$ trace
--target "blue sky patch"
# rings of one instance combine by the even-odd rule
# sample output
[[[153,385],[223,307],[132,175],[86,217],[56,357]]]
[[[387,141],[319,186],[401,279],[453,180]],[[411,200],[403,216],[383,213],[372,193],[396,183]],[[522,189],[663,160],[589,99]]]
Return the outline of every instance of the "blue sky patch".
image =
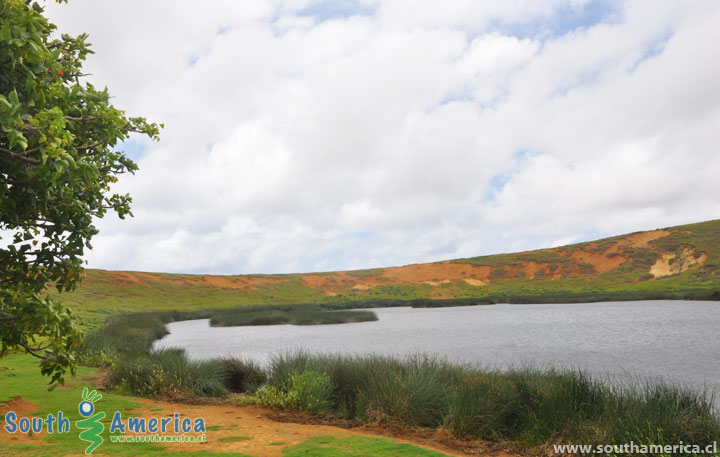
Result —
[[[524,23],[495,23],[490,26],[490,30],[521,39],[528,38],[546,40],[560,37],[579,29],[586,29],[602,23],[614,23],[619,20],[620,4],[613,0],[591,0],[580,6],[573,6],[567,3],[557,9],[551,16]]]
[[[364,4],[351,0],[321,0],[312,2],[305,8],[295,13],[299,16],[304,17],[312,17],[317,23],[337,19],[341,19],[356,16],[372,16],[375,12],[378,6]]]
[[[669,30],[659,35],[645,45],[645,51],[636,62],[632,65],[628,71],[628,73],[633,73],[641,63],[645,61],[661,55],[664,51],[669,40],[674,36],[673,30]]]
[[[492,177],[483,195],[482,200],[484,202],[495,202],[496,197],[502,190],[508,182],[512,179],[515,174],[519,172],[526,161],[531,158],[536,157],[542,154],[540,151],[529,149],[518,149],[513,155],[514,165],[509,169],[497,174]]]
[[[115,149],[119,151],[123,151],[129,158],[136,162],[145,156],[147,152],[147,146],[144,142],[136,140],[132,138],[117,145]]]

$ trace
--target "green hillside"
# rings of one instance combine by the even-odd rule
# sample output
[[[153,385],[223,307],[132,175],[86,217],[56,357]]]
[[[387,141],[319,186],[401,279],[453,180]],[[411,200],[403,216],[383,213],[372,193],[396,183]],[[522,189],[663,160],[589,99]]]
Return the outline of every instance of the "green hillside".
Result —
[[[252,304],[324,303],[340,306],[362,302],[368,307],[389,300],[433,300],[474,299],[486,302],[592,301],[667,298],[720,299],[720,219],[706,222],[617,236],[600,240],[541,250],[467,258],[433,263],[352,271],[301,274],[220,276],[87,270],[85,280],[75,292],[62,294],[61,298],[82,314],[98,320],[106,314],[153,309],[191,309]]]

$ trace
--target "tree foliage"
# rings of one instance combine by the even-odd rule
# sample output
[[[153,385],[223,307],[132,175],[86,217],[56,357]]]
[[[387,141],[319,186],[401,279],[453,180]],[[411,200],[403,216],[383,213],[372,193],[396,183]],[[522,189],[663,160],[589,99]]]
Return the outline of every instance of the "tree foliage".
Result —
[[[81,65],[90,51],[86,36],[57,35],[55,26],[44,17],[42,8],[36,3],[30,5],[18,0],[0,0],[0,357],[15,349],[22,349],[42,359],[41,371],[55,381],[63,381],[64,373],[75,370],[74,349],[82,342],[78,318],[66,307],[48,295],[48,288],[54,286],[60,292],[73,290],[82,278],[84,251],[98,231],[93,224],[94,218],[101,218],[111,209],[121,218],[130,215],[130,196],[112,193],[110,188],[121,174],[136,171],[137,165],[124,154],[114,149],[134,132],[157,139],[159,126],[139,117],[130,117],[111,104],[107,89],[99,90],[85,80]]]

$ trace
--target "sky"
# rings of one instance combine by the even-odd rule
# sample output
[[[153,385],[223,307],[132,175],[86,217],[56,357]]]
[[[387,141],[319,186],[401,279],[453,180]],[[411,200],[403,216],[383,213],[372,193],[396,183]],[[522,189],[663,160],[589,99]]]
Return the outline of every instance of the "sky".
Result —
[[[100,231],[86,257],[90,268],[216,274],[313,272],[391,266],[549,247],[637,231],[720,218],[720,4],[715,0],[655,1],[535,0],[244,0],[210,1],[70,0],[68,4],[46,3],[46,13],[63,34],[88,33],[95,52],[84,65],[94,86],[108,86],[115,105],[129,114],[165,124],[159,143],[135,136],[118,148],[137,161],[140,171],[123,177],[113,191],[132,194],[134,218],[122,220],[111,214],[96,223]]]

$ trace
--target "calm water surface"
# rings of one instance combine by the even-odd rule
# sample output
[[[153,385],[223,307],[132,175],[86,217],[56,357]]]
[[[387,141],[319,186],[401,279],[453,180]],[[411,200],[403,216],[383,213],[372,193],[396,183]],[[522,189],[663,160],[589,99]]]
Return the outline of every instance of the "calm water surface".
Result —
[[[190,357],[199,359],[233,355],[266,363],[273,354],[302,349],[312,352],[374,353],[400,356],[420,352],[435,354],[457,362],[502,367],[523,364],[581,367],[600,376],[627,378],[637,376],[663,378],[720,391],[720,302],[639,301],[574,304],[502,305],[422,309],[405,307],[372,309],[380,320],[373,322],[312,326],[279,325],[246,327],[210,327],[207,319],[172,323],[167,326],[171,334],[156,342],[155,347],[182,347]]]

